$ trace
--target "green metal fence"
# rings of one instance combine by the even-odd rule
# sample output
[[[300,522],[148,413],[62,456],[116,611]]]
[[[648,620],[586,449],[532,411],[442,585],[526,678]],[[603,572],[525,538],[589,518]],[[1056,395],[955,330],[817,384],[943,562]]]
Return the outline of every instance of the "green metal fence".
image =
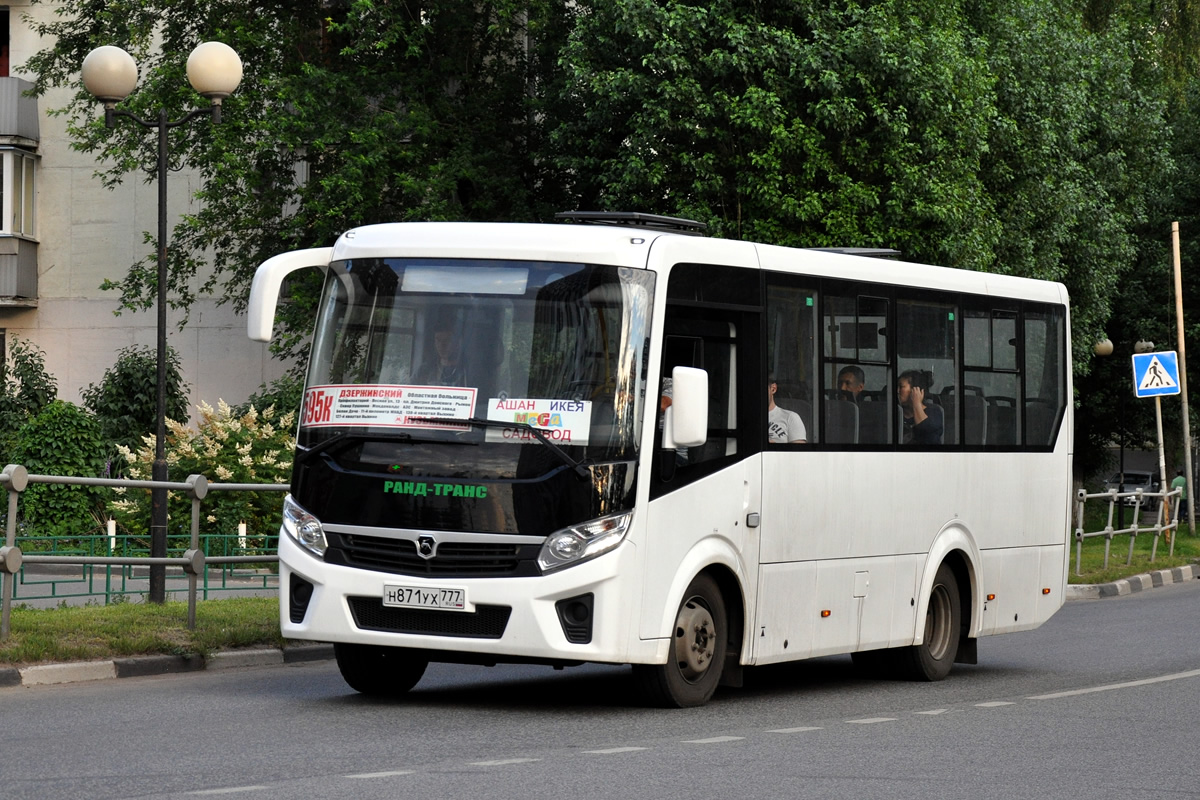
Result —
[[[212,484],[202,475],[190,475],[183,483],[61,476],[30,475],[23,466],[9,464],[0,474],[0,485],[8,494],[4,544],[0,549],[0,640],[8,636],[11,608],[15,601],[62,600],[85,597],[106,603],[125,601],[146,593],[150,565],[167,568],[167,592],[187,593],[189,627],[194,627],[196,599],[207,599],[215,594],[277,587],[277,533],[249,535],[245,530],[200,533],[200,522],[204,501],[212,492],[287,492],[287,484]],[[118,534],[112,522],[103,532],[54,536],[18,530],[19,499],[30,483],[134,489],[161,488],[186,494],[191,499],[191,523],[170,535],[166,558],[150,558],[148,537]]]
[[[141,537],[103,533],[89,535],[35,536],[17,536],[16,543],[23,552],[23,565],[12,577],[0,571],[0,592],[6,579],[13,581],[13,599],[15,603],[54,600],[63,601],[83,598],[105,605],[137,598],[148,591],[148,567],[136,565],[88,564],[36,565],[28,560],[35,555],[88,558],[125,556],[141,560],[150,556],[149,544]],[[238,591],[274,589],[278,586],[273,554],[276,537],[272,535],[266,547],[249,544],[236,534],[217,533],[200,535],[200,549],[206,553],[214,552],[261,557],[261,564],[221,564],[208,567],[198,578],[198,600]],[[167,570],[167,593],[187,592],[187,575],[181,567]],[[186,547],[168,547],[167,557],[182,558],[187,551]]]

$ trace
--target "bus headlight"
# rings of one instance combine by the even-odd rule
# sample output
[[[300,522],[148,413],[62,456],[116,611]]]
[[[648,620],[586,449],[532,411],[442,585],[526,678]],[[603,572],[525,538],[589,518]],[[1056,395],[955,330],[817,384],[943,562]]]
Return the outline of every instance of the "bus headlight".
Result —
[[[318,519],[306,511],[298,504],[294,500],[291,495],[287,494],[284,499],[283,512],[283,528],[297,543],[319,557],[323,557],[327,546],[326,538],[322,527]]]
[[[614,548],[624,539],[629,526],[631,511],[593,520],[557,531],[549,536],[543,544],[538,557],[538,565],[544,573],[586,561]]]

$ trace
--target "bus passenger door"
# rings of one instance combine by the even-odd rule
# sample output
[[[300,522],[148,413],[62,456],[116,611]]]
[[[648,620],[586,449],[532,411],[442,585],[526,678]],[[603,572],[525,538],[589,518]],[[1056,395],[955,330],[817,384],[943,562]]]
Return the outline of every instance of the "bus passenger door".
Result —
[[[766,418],[751,398],[758,398],[756,370],[746,352],[756,333],[757,315],[744,309],[733,311],[708,303],[675,308],[669,305],[664,331],[662,374],[667,379],[676,365],[703,369],[709,374],[707,442],[700,446],[668,450],[661,447],[661,431],[656,435],[646,542],[646,570],[640,626],[642,639],[664,637],[677,610],[675,604],[694,574],[713,565],[724,565],[736,580],[741,597],[725,598],[728,607],[752,614],[756,595],[758,544],[757,520],[760,510],[760,466],[755,442],[748,439]],[[742,644],[745,614],[729,621],[735,649]],[[672,400],[673,387],[664,381],[659,407],[665,408]],[[734,592],[732,580],[726,587]]]

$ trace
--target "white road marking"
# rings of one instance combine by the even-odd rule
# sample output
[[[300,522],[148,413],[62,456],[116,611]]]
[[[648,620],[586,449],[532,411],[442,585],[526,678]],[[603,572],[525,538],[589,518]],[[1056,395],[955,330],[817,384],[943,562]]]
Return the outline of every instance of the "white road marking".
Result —
[[[398,770],[394,771],[389,771],[369,773],[345,775],[344,778],[355,779],[371,779],[409,775],[414,774],[414,770]]]
[[[915,712],[915,713],[925,715],[938,715],[946,713],[948,709],[943,708],[941,709],[935,709]]]
[[[867,718],[852,720],[845,720],[849,724],[873,724],[885,722],[896,721],[896,718],[876,717],[874,718]]]
[[[734,736],[718,736],[709,738],[696,740],[684,740],[684,743],[702,744],[721,743],[743,740],[746,737]]]
[[[596,750],[586,750],[581,752],[589,754],[616,754],[647,750],[648,748],[644,747],[631,746],[627,747],[619,747]]]
[[[767,732],[774,733],[779,733],[786,734],[822,730],[822,727],[792,727],[794,728],[789,728],[768,730]]]
[[[988,708],[992,708],[1013,705],[1016,703],[1008,701],[991,701],[989,702],[977,703],[975,707]]]
[[[1055,699],[1113,690],[1138,687],[1163,682],[1200,676],[1200,670],[1189,671],[1122,683],[1105,685],[1083,689],[1072,690],[1028,697],[1028,699],[1037,700]]]
[[[514,758],[510,759],[505,759],[488,761],[474,762],[470,763],[474,766],[499,766],[535,762],[541,760],[536,758]]]
[[[249,785],[251,786],[231,787],[193,791],[187,793],[193,795],[219,795],[266,790],[270,787],[259,785]]]

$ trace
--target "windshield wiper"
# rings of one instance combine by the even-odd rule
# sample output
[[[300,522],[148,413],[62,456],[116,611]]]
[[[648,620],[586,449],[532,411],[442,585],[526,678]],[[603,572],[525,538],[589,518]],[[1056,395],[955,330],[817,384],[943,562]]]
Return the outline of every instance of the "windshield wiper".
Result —
[[[570,467],[581,478],[590,480],[590,473],[581,463],[575,460],[550,439],[543,430],[537,428],[527,423],[511,422],[484,419],[479,417],[459,418],[437,417],[411,417],[412,421],[442,424],[472,424],[480,427],[503,428],[514,428],[526,430],[533,434],[536,439],[549,448],[562,462]]]

